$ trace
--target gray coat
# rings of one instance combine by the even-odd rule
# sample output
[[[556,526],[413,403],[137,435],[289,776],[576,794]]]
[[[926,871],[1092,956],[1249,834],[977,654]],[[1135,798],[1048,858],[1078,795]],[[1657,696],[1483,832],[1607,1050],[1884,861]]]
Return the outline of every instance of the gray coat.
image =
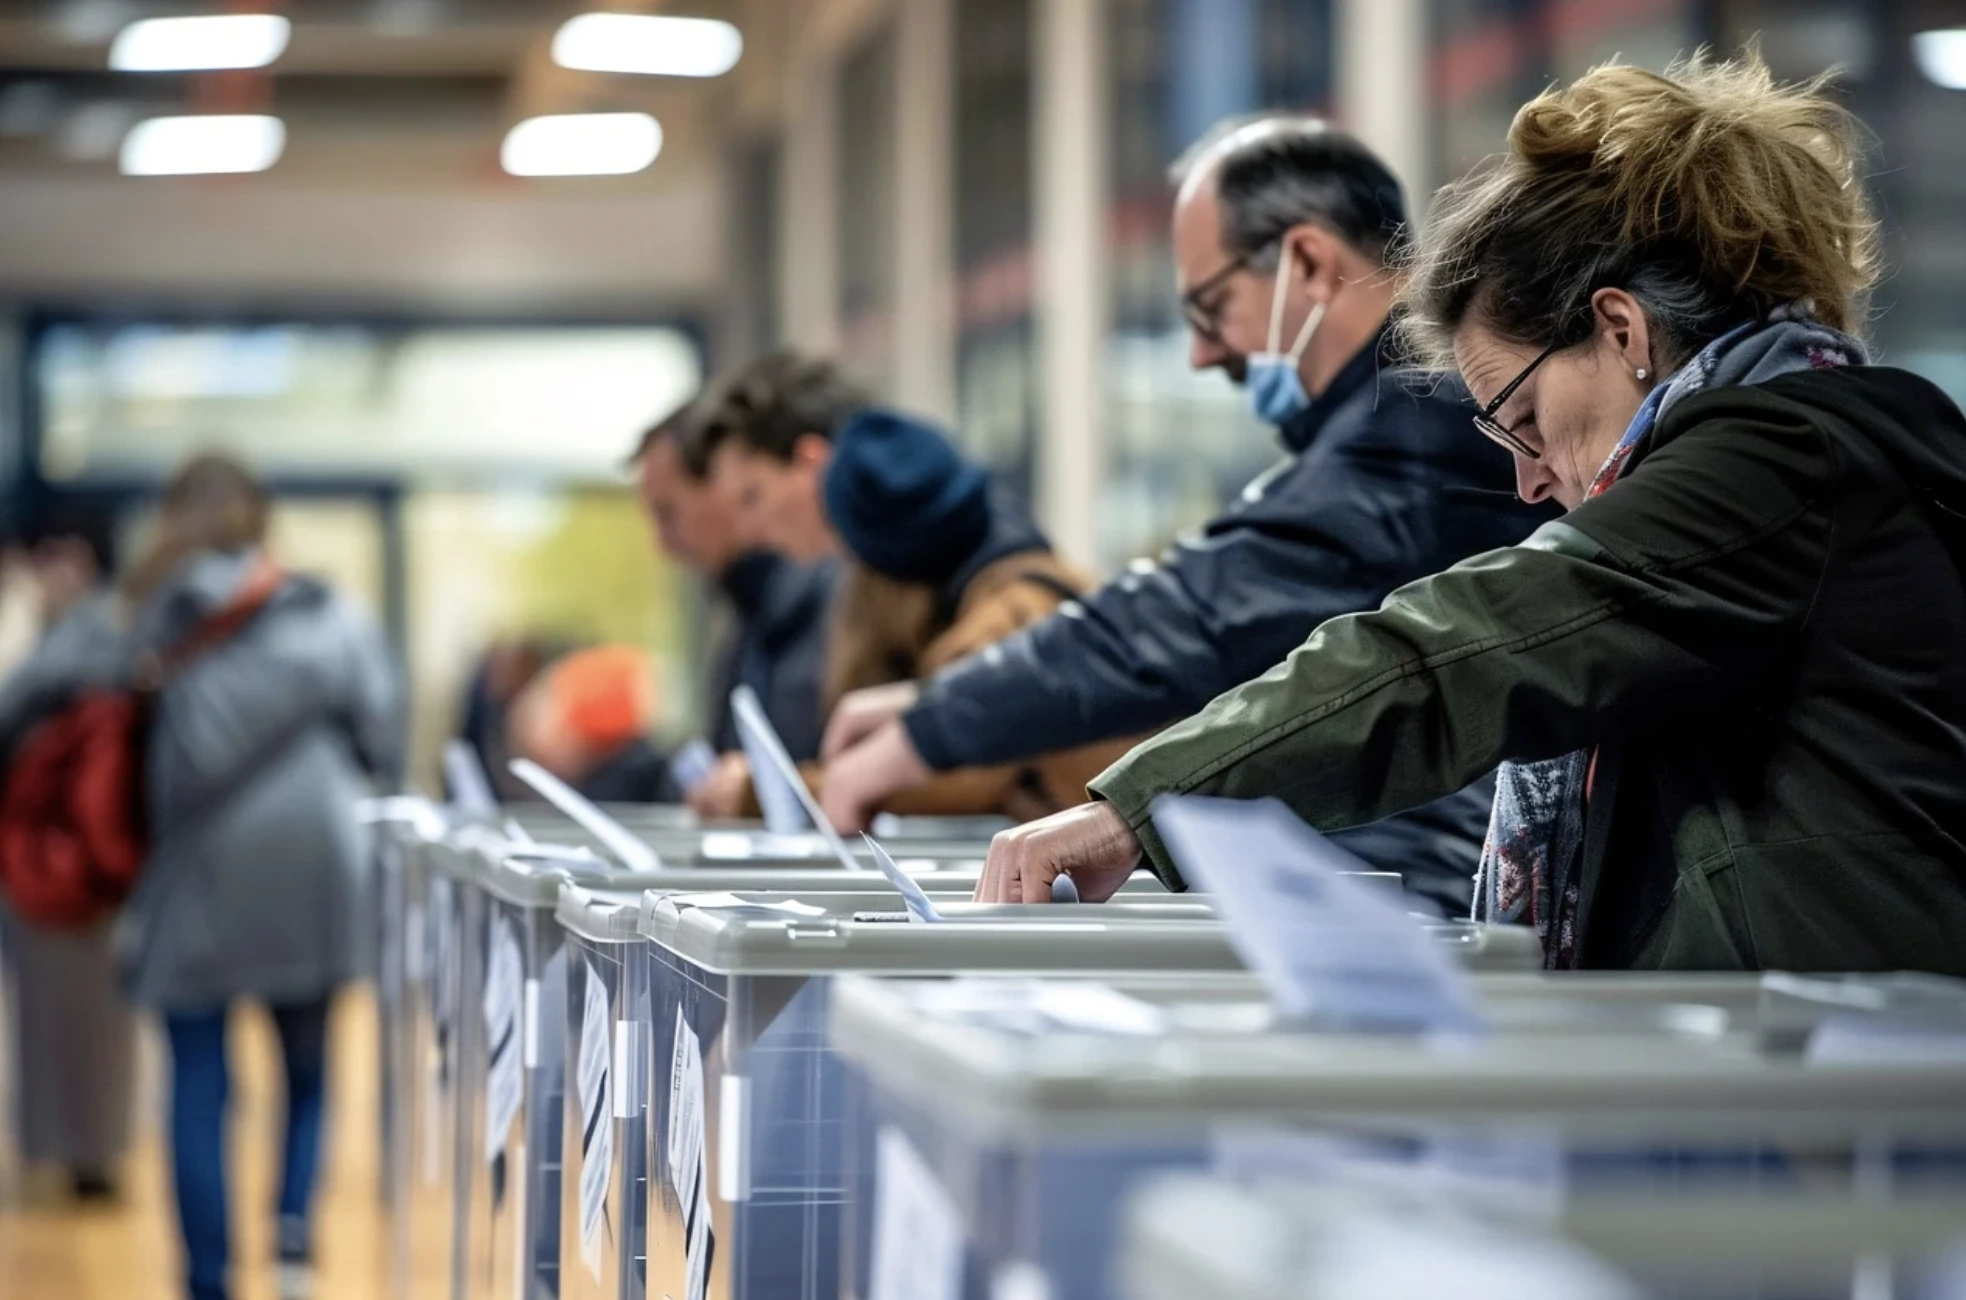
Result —
[[[371,939],[366,921],[370,853],[354,810],[372,778],[393,779],[400,767],[404,706],[392,657],[374,626],[319,583],[293,576],[243,631],[174,674],[160,695],[151,731],[147,773],[151,854],[119,929],[118,948],[134,1001],[170,1009],[199,1009],[244,996],[279,1004],[316,1000],[363,971]],[[138,614],[133,634],[136,647],[155,651],[177,643],[229,601],[250,572],[255,556],[214,554],[189,562]]]
[[[5,971],[8,995],[0,1019],[12,1014],[13,1115],[18,1152],[28,1163],[54,1162],[75,1170],[109,1172],[128,1146],[133,1111],[135,1024],[117,982],[108,924],[80,931],[41,931],[22,923],[0,903],[0,969]],[[85,686],[116,686],[124,675],[127,657],[115,599],[101,596],[83,602],[47,632],[0,684],[0,752],[11,751],[40,719]]]

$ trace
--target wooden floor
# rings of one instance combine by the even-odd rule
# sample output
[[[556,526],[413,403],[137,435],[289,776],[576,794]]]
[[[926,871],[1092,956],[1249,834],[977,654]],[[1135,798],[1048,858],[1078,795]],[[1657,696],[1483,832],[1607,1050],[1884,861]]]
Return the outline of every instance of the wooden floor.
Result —
[[[168,1166],[159,1128],[163,1100],[154,1067],[144,1069],[138,1146],[123,1175],[124,1197],[117,1208],[83,1211],[64,1204],[34,1177],[14,1179],[0,1203],[0,1296],[7,1300],[175,1300],[182,1295],[182,1266],[170,1196]],[[374,1006],[367,994],[350,994],[337,1008],[334,1022],[330,1118],[316,1218],[317,1300],[380,1300],[384,1296],[385,1222],[379,1196],[378,1077]],[[235,1300],[272,1300],[272,1217],[282,1107],[279,1063],[270,1024],[257,1011],[241,1011],[232,1042],[234,1088],[231,1145]]]

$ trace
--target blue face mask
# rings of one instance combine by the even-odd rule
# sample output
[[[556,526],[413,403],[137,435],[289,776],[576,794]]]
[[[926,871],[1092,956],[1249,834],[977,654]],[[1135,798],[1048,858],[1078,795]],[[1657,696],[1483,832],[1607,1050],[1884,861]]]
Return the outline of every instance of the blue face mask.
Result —
[[[1286,250],[1279,263],[1275,284],[1267,351],[1249,356],[1247,364],[1246,385],[1252,409],[1258,418],[1271,425],[1282,426],[1307,410],[1311,400],[1303,385],[1300,373],[1301,360],[1326,312],[1326,303],[1314,304],[1288,353],[1279,352],[1285,292],[1291,260]]]

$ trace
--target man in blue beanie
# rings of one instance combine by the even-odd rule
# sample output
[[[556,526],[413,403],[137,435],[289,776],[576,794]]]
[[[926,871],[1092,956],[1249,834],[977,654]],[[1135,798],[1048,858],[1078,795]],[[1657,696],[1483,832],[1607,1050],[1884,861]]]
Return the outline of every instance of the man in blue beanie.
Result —
[[[840,553],[845,564],[828,647],[825,698],[829,705],[849,692],[929,675],[1044,618],[1089,587],[1088,577],[1065,566],[1023,510],[993,491],[987,474],[928,424],[871,406],[835,421],[819,408],[796,412],[754,376],[732,386],[745,395],[733,409],[706,419],[702,441],[715,481],[725,485],[753,539],[801,554]],[[1126,749],[1124,741],[1035,755],[1017,763],[975,766],[942,775],[893,805],[894,811],[922,815],[1004,814],[1023,819],[1067,806],[1082,797],[1083,785]],[[824,364],[782,354],[759,364],[808,393],[831,371]],[[748,802],[708,810],[726,815],[754,811]],[[823,793],[824,769],[811,769],[806,778]]]
[[[1196,370],[1221,370],[1277,430],[1288,458],[1250,485],[1227,512],[1164,554],[983,655],[954,666],[921,689],[858,695],[833,712],[822,753],[830,774],[825,811],[843,830],[856,827],[933,773],[1165,727],[1278,664],[1328,618],[1375,608],[1397,587],[1528,536],[1542,515],[1514,501],[1509,461],[1471,433],[1464,396],[1454,385],[1417,393],[1392,374],[1389,324],[1406,213],[1397,180],[1361,143],[1310,118],[1277,118],[1228,124],[1177,165],[1173,242]],[[1467,913],[1491,795],[1480,787],[1344,835],[1349,847],[1443,913]]]

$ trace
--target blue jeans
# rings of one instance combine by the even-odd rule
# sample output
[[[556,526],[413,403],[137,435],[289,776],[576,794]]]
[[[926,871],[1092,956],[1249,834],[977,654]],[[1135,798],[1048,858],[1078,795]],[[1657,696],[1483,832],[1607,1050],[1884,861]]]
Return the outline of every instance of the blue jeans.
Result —
[[[176,1200],[187,1259],[191,1300],[224,1300],[229,1262],[228,1209],[225,1170],[225,1127],[229,1088],[226,1052],[227,1010],[223,1007],[204,1011],[166,1013],[165,1022],[171,1049],[171,1128]],[[308,1225],[324,1115],[327,1001],[271,1008],[282,1050],[288,1091],[279,1205],[281,1259],[305,1262],[309,1251]]]

